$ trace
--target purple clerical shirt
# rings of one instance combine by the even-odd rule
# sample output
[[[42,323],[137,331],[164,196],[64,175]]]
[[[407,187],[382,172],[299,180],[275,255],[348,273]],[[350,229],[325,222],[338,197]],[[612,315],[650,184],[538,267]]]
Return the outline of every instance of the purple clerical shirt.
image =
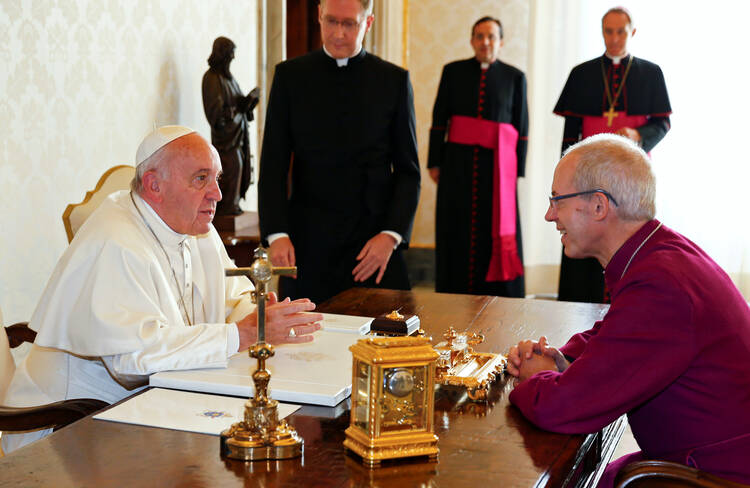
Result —
[[[640,228],[614,255],[605,270],[605,280],[611,295],[611,306],[606,316],[589,330],[575,335],[559,350],[574,360],[564,373],[544,371],[517,385],[509,398],[532,422],[544,429],[565,433],[594,433],[627,412],[634,436],[642,450],[642,458],[679,462],[736,481],[750,483],[750,308],[725,272],[697,245],[653,219]]]

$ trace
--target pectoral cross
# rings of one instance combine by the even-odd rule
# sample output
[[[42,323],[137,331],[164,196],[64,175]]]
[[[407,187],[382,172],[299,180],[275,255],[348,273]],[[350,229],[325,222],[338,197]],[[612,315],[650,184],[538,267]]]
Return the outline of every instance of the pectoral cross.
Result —
[[[603,117],[605,117],[608,119],[607,126],[611,128],[613,119],[619,115],[618,113],[614,111],[614,107],[615,106],[611,105],[608,111],[603,113]]]

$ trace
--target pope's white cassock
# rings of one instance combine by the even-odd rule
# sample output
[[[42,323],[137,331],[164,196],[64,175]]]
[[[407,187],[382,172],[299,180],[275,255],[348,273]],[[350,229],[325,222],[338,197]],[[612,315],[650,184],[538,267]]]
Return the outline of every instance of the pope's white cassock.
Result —
[[[228,358],[239,349],[239,339],[236,323],[225,324],[226,318],[253,286],[245,277],[225,278],[223,268],[234,267],[215,229],[204,235],[192,236],[179,234],[170,229],[147,203],[134,193],[123,191],[110,195],[86,221],[58,263],[29,324],[38,334],[28,356],[17,368],[2,404],[10,406],[30,406],[74,398],[95,398],[113,403],[135,392],[147,383],[148,375],[159,371],[226,366]],[[47,435],[48,431],[2,436],[5,453]]]

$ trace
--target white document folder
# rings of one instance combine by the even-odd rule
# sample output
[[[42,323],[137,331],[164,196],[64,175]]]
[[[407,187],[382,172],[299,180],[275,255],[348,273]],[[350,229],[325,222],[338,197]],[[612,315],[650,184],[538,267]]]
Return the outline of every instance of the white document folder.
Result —
[[[279,401],[330,406],[335,406],[351,394],[352,356],[348,348],[363,336],[356,334],[321,330],[314,333],[314,342],[302,344],[287,344],[275,346],[275,355],[265,363],[271,374],[269,386],[271,398]],[[231,357],[227,368],[204,369],[162,372],[151,375],[149,382],[150,386],[246,397],[255,396],[251,374],[257,369],[257,360],[250,358],[246,351]]]
[[[94,416],[98,420],[106,420],[132,424],[217,435],[235,423],[243,419],[245,399],[186,392],[155,388],[147,391]],[[279,419],[285,418],[300,407],[296,405],[279,404]]]

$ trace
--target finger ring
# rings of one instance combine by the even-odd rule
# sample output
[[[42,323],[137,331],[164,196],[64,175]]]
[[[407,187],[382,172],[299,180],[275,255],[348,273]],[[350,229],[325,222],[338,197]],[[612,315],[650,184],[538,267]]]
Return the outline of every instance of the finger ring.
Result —
[[[291,338],[296,337],[296,334],[294,328],[290,328],[289,331],[288,336]]]

